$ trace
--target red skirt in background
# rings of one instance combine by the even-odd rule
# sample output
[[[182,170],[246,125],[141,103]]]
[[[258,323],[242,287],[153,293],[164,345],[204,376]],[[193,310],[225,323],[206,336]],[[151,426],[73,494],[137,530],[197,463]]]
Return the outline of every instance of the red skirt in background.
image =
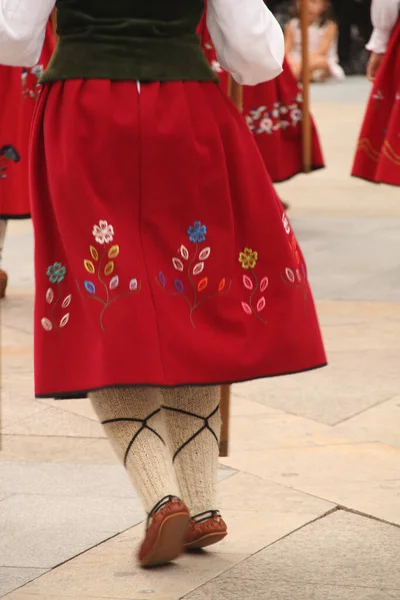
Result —
[[[54,38],[49,23],[45,43],[39,63],[34,67],[29,69],[0,66],[0,218],[13,219],[30,217],[30,205],[28,187],[28,160],[27,162],[29,135],[33,113],[39,88],[38,81],[49,60],[54,49]]]
[[[208,82],[137,83],[100,80],[75,80],[46,85],[39,99],[32,135],[32,205],[36,239],[35,372],[36,396],[81,397],[91,390],[108,386],[210,384],[239,381],[303,371],[325,365],[326,359],[304,259],[246,123],[216,83]]]
[[[303,112],[301,88],[292,73],[285,58],[283,73],[277,78],[269,82],[252,87],[246,85],[243,90],[243,113],[256,142],[269,174],[274,182],[282,182],[304,171],[302,149],[302,118]],[[222,89],[228,93],[229,75],[223,71],[217,60],[216,52],[206,26],[206,19],[204,16],[197,32],[201,35],[203,49],[210,64],[219,77]],[[312,119],[312,170],[324,168],[324,160],[315,123]]]
[[[376,183],[383,183],[400,186],[400,19],[392,35],[390,44],[375,81],[367,108],[358,143],[352,171],[352,175]]]

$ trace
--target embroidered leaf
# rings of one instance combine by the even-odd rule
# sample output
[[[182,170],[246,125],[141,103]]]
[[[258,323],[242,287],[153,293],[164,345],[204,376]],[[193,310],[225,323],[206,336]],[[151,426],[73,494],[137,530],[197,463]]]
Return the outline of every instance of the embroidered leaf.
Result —
[[[65,297],[64,301],[62,302],[62,306],[63,308],[67,308],[70,305],[72,296],[70,293],[69,295]]]
[[[204,269],[204,262],[201,262],[196,264],[193,270],[193,275],[199,275]]]
[[[99,257],[99,256],[98,252],[96,248],[92,246],[90,246],[90,253],[93,259],[93,260],[98,261]]]
[[[52,289],[53,288],[48,288],[48,289],[46,293],[46,300],[48,304],[51,304],[54,298],[54,293]]]
[[[252,314],[252,310],[249,304],[242,302],[242,307],[244,311],[247,315],[251,315]]]
[[[138,282],[136,278],[131,280],[130,279],[129,288],[132,291],[136,291],[138,288]]]
[[[104,274],[107,276],[111,275],[114,270],[114,267],[115,265],[113,261],[109,261],[111,262],[108,262],[106,266],[105,265]]]
[[[183,293],[184,291],[184,286],[183,282],[179,280],[175,280],[174,282],[174,286],[178,293]]]
[[[174,268],[179,271],[182,272],[184,268],[184,266],[181,260],[175,257],[172,260]]]
[[[258,301],[257,306],[257,310],[259,313],[262,312],[262,309],[263,311],[266,305],[266,302],[265,297],[263,297]]]
[[[189,252],[187,248],[183,245],[182,245],[180,249],[180,253],[184,260],[188,260],[189,256]]]
[[[260,285],[260,291],[263,292],[266,290],[269,284],[269,282],[268,277],[265,277],[261,280]]]
[[[203,291],[208,285],[208,278],[206,277],[199,282],[197,290],[198,289],[199,292]]]
[[[117,288],[119,284],[119,276],[114,276],[111,280],[109,286],[110,290],[113,290]]]
[[[120,250],[118,245],[115,245],[111,247],[108,253],[108,258],[112,259],[116,258],[119,254],[119,252]]]
[[[290,268],[286,268],[286,276],[291,283],[294,283],[295,279],[295,277],[293,272]]]
[[[45,318],[42,318],[41,323],[43,327],[46,331],[51,331],[53,327],[52,323],[49,319]]]
[[[199,255],[199,259],[203,261],[208,259],[211,253],[211,249],[209,246],[201,251]]]
[[[68,322],[69,321],[70,313],[67,313],[67,314],[63,316],[59,324],[60,328],[66,327],[65,326]]]
[[[299,282],[303,281],[302,280],[302,277],[300,272],[299,269],[296,269],[296,275]]]
[[[159,280],[161,285],[165,288],[166,284],[166,279],[163,273],[161,271],[159,274]],[[137,280],[132,280],[131,282],[132,284],[132,281],[136,281]]]
[[[86,271],[92,274],[94,274],[95,273],[95,269],[94,264],[90,261],[86,259],[84,260],[84,264]]]
[[[221,280],[219,284],[218,290],[219,292],[223,291],[223,290],[225,287],[226,283],[226,279],[225,278]]]
[[[254,285],[250,277],[246,275],[243,275],[243,281],[245,288],[249,290],[253,290],[254,286]]]
[[[96,287],[93,283],[89,281],[85,281],[84,284],[84,286],[87,292],[91,294],[95,294],[96,292]]]

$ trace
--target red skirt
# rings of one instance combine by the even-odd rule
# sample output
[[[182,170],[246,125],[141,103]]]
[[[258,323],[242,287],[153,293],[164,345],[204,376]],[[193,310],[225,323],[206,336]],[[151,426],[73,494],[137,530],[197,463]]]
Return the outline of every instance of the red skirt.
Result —
[[[279,77],[269,82],[252,87],[245,86],[243,90],[243,112],[249,127],[253,135],[270,176],[274,182],[282,182],[300,173],[304,172],[302,150],[302,118],[303,114],[302,91],[285,58],[283,73]],[[219,65],[214,47],[203,17],[198,32],[201,36],[203,49],[210,64],[219,77],[222,89],[228,93],[229,77]],[[315,123],[312,119],[312,170],[324,168],[324,160]]]
[[[45,42],[40,61],[36,67],[28,69],[0,66],[0,218],[13,219],[30,217],[30,206],[28,186],[28,163],[27,159],[29,135],[35,103],[39,89],[38,80],[46,66],[54,49],[54,39],[49,24]]]
[[[141,84],[140,91],[136,82],[72,81],[44,86],[36,113],[32,139],[32,195],[36,245],[35,364],[36,394],[40,397],[81,397],[91,390],[109,386],[209,384],[238,381],[308,370],[327,363],[303,257],[245,122],[216,83],[177,82]]]
[[[358,143],[352,171],[352,175],[372,182],[400,185],[400,19],[391,38],[389,47],[375,81],[367,108]]]

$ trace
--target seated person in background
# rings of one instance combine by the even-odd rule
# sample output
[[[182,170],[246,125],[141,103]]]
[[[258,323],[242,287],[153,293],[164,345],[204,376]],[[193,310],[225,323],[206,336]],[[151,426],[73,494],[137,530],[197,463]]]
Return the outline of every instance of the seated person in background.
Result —
[[[331,4],[329,0],[308,0],[308,36],[309,58],[309,78],[314,81],[323,81],[331,77],[342,80],[345,74],[339,64],[337,52],[337,38],[338,32],[336,23],[331,19]],[[299,19],[301,0],[297,0],[294,5],[294,13],[296,17],[291,19],[285,29],[285,48],[287,59],[296,78],[300,79],[302,75],[302,46],[301,27]]]

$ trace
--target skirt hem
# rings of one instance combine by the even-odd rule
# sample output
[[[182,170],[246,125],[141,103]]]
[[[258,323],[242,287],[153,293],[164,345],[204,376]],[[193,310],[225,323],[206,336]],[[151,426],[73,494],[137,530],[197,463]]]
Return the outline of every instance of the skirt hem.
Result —
[[[31,215],[29,213],[25,214],[17,215],[13,214],[9,214],[5,213],[7,214],[0,214],[0,220],[27,220],[31,219]]]
[[[231,385],[262,379],[267,379],[275,377],[286,376],[309,372],[315,370],[323,368],[327,366],[329,362],[325,362],[314,366],[297,370],[284,372],[274,373],[267,375],[262,375],[255,377],[247,377],[242,379],[238,379],[225,381],[215,381],[203,383],[183,383],[166,385],[153,383],[117,384],[112,384],[80,391],[42,394],[35,394],[35,398],[40,399],[70,400],[73,399],[83,399],[87,398],[89,393],[114,388],[137,388],[135,387],[164,388],[199,387]]]

